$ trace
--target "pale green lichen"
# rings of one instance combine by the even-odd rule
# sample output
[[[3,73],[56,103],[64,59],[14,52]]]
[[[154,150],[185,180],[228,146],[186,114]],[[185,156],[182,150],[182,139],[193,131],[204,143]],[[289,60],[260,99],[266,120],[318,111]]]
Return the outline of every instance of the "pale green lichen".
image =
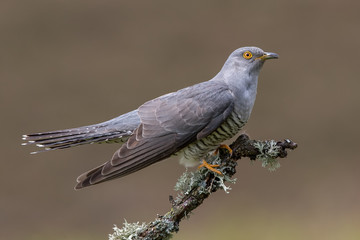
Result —
[[[125,220],[123,228],[118,228],[115,224],[113,228],[114,232],[113,234],[109,234],[109,240],[133,240],[138,239],[138,234],[146,228],[146,223],[144,223],[140,224],[139,222],[133,223],[129,223]]]
[[[180,177],[177,182],[174,188],[175,191],[179,191],[186,195],[190,193],[191,189],[195,186],[197,186],[202,179],[202,177],[199,171],[193,172],[189,172],[187,169]]]
[[[262,167],[268,167],[269,171],[274,171],[280,167],[280,164],[277,158],[279,151],[279,146],[275,145],[278,144],[273,140],[269,140],[271,141],[259,142],[255,142],[254,145],[259,151],[261,153],[256,158],[262,162]]]
[[[109,235],[109,240],[137,240],[141,239],[148,240],[153,239],[148,237],[141,237],[141,233],[145,232],[149,226],[157,233],[157,239],[159,238],[164,240],[168,240],[172,238],[173,234],[171,233],[178,231],[178,226],[175,225],[174,222],[166,218],[159,218],[149,224],[136,222],[137,223],[129,223],[125,220],[123,228],[118,228],[115,224],[113,228],[114,233]]]
[[[225,192],[226,193],[228,194],[230,190],[231,190],[233,189],[229,186],[226,186],[224,182],[226,181],[230,182],[234,184],[236,183],[236,178],[234,179],[230,179],[226,176],[218,176],[219,180],[220,189],[221,187]]]

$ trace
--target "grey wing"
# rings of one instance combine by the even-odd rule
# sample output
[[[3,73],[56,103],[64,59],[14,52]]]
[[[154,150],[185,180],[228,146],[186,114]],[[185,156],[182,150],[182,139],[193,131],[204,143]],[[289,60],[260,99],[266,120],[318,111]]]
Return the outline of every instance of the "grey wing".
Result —
[[[180,90],[180,91],[157,98],[144,104],[139,108],[138,113],[140,117],[141,123],[128,140],[119,150],[115,152],[111,160],[92,170],[79,176],[78,183],[75,188],[78,189],[127,175],[168,157],[175,153],[192,142],[205,137],[215,130],[230,115],[233,110],[234,101],[233,96],[228,88],[207,82],[208,84],[204,83]]]

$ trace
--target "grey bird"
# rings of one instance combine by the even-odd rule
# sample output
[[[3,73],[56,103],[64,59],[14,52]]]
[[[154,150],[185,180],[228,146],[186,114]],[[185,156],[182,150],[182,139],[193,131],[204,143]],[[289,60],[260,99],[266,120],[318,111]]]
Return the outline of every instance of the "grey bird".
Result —
[[[105,122],[87,126],[62,130],[23,135],[24,145],[35,144],[39,147],[44,147],[44,151],[67,148],[85,144],[98,143],[117,143],[122,144],[109,161],[79,176],[75,190],[125,176],[174,155],[179,155],[181,163],[187,166],[195,166],[209,152],[215,150],[221,142],[236,135],[249,119],[256,97],[259,72],[266,60],[278,58],[277,54],[264,51],[256,47],[244,47],[233,51],[218,74],[210,80],[158,97],[143,104],[137,109]]]

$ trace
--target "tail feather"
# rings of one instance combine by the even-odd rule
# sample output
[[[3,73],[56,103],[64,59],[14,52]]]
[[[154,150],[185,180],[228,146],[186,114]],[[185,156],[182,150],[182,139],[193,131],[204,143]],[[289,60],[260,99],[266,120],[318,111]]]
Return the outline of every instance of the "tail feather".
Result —
[[[121,130],[117,130],[100,125],[93,125],[89,126],[69,129],[61,130],[39,133],[24,135],[22,139],[26,142],[21,145],[30,145],[34,144],[39,147],[44,148],[44,150],[37,151],[32,153],[32,154],[51,150],[67,148],[85,144],[100,143],[125,142],[132,131]]]
[[[126,141],[132,133],[140,124],[140,119],[138,114],[138,110],[135,110],[101,123],[82,127],[60,130],[24,135],[21,137],[26,142],[21,145],[32,145],[32,144],[45,149],[36,152],[32,152],[32,154],[51,150],[68,148],[71,147],[85,144],[100,143],[111,143],[115,142],[122,143]]]

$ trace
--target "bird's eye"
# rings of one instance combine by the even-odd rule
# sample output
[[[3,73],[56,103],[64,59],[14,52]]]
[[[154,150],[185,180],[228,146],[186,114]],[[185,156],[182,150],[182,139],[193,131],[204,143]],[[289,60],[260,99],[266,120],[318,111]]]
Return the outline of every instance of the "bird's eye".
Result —
[[[252,53],[249,51],[247,51],[243,53],[243,57],[246,59],[251,59],[252,57]]]

